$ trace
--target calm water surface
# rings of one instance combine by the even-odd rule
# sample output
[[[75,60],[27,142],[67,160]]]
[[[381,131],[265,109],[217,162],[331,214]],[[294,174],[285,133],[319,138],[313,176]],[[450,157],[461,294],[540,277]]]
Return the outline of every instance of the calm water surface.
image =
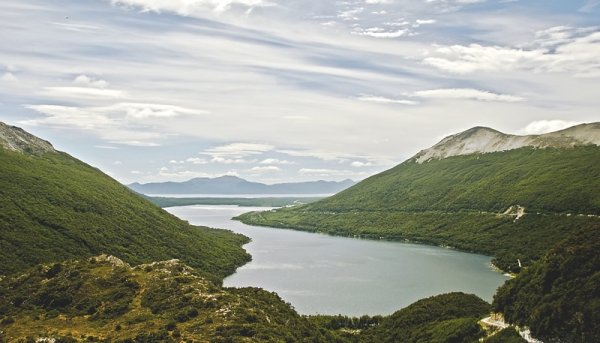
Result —
[[[490,267],[490,257],[460,252],[438,247],[392,242],[366,240],[338,237],[288,230],[250,226],[230,219],[235,216],[248,211],[269,209],[231,206],[218,206],[198,205],[168,208],[169,212],[193,224],[227,229],[249,236],[253,241],[244,247],[253,257],[251,262],[239,268],[237,272],[224,280],[224,285],[230,287],[254,286],[277,292],[285,301],[289,302],[302,314],[329,314],[362,315],[389,314],[418,300],[430,296],[455,291],[473,293],[490,302],[495,291],[507,278]]]

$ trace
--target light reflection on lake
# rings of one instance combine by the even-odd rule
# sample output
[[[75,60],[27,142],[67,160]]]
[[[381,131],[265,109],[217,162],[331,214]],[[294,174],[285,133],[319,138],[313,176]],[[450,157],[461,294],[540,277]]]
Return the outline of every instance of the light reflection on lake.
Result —
[[[193,224],[227,229],[249,236],[253,241],[243,247],[252,255],[253,261],[239,268],[237,272],[224,280],[224,285],[230,287],[254,286],[277,292],[285,301],[290,302],[301,314],[329,314],[362,315],[389,314],[418,300],[433,295],[455,291],[473,293],[490,302],[495,290],[508,278],[490,268],[490,257],[431,246],[393,242],[354,239],[288,230],[249,226],[229,218],[248,211],[269,209],[231,206],[196,205],[198,206],[173,207],[166,210]]]

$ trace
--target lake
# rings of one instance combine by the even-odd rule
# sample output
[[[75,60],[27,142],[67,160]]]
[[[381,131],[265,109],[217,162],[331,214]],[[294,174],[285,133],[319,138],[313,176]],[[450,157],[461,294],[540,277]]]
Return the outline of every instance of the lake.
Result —
[[[253,241],[243,247],[252,255],[253,261],[239,268],[236,273],[223,280],[226,287],[238,287],[253,286],[276,292],[302,314],[386,315],[425,297],[455,291],[473,293],[489,302],[496,290],[508,277],[491,269],[490,257],[476,254],[466,253],[434,246],[338,237],[290,230],[258,227],[248,225],[230,219],[246,211],[265,210],[270,208],[198,205],[167,208],[169,212],[193,224],[227,229],[249,236]]]

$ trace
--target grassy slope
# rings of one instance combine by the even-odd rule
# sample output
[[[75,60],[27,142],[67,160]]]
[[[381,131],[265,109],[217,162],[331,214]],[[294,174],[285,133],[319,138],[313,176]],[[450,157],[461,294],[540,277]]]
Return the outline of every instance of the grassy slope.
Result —
[[[334,196],[308,205],[268,212],[243,214],[239,219],[249,224],[281,227],[343,235],[414,241],[453,246],[461,249],[495,255],[498,266],[506,270],[517,271],[517,257],[526,264],[541,257],[547,250],[574,230],[595,225],[600,219],[566,214],[600,214],[600,149],[596,147],[580,147],[573,149],[546,149],[540,150],[525,148],[506,152],[453,157],[421,164],[408,161],[394,168],[372,177]],[[513,217],[497,215],[513,205],[523,205],[529,214],[515,222]]]
[[[39,263],[108,253],[134,264],[152,261],[179,258],[217,280],[230,273],[250,258],[240,246],[248,241],[246,237],[222,230],[194,227],[180,220],[135,194],[98,170],[63,153],[47,153],[36,156],[0,149],[0,275],[16,272]]]
[[[322,316],[308,318],[299,315],[275,294],[257,288],[222,288],[208,281],[192,269],[179,262],[162,262],[139,266],[134,268],[103,256],[80,261],[69,261],[58,264],[40,265],[21,275],[12,276],[0,281],[0,340],[15,341],[20,339],[46,337],[61,338],[66,341],[159,342],[193,341],[200,342],[376,342],[394,341],[411,342],[468,342],[483,335],[476,323],[478,318],[489,312],[489,304],[472,295],[453,293],[424,299],[389,316],[376,318],[377,326],[365,325],[353,334],[347,332],[344,326],[329,327],[333,319]],[[346,323],[357,323],[355,319],[347,319]]]

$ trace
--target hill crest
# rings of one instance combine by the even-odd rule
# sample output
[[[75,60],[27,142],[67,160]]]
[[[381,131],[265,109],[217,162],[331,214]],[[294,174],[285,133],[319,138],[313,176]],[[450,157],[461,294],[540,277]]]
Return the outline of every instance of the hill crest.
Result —
[[[430,148],[420,151],[411,159],[420,164],[436,159],[443,159],[448,157],[473,154],[476,153],[488,153],[512,150],[524,147],[545,148],[551,147],[560,148],[568,148],[583,145],[600,145],[600,123],[591,123],[574,126],[563,130],[539,135],[516,135],[506,134],[496,130],[486,127],[474,127],[463,132],[446,137]]]
[[[37,154],[49,152],[56,152],[52,144],[33,135],[18,127],[8,125],[0,121],[0,146],[6,149],[22,153],[28,153]]]

